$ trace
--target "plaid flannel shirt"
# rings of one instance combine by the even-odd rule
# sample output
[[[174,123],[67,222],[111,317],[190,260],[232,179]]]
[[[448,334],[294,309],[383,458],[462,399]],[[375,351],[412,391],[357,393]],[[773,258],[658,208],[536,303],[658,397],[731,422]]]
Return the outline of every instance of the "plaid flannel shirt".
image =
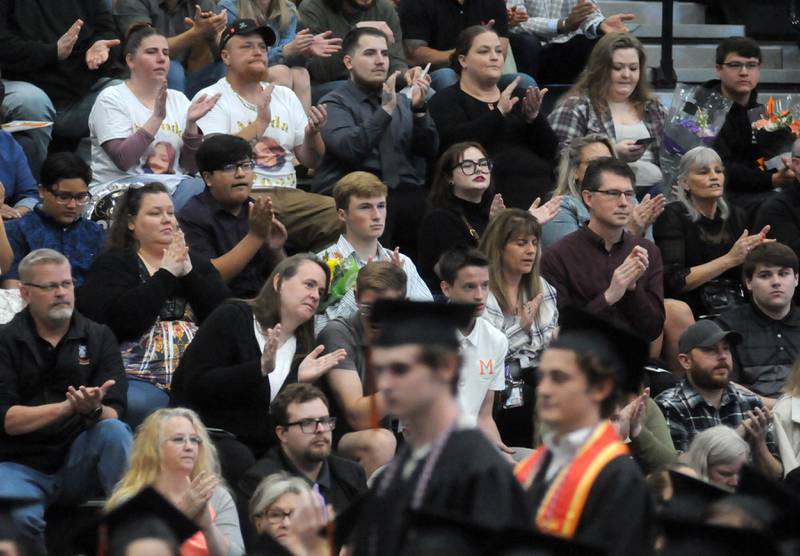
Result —
[[[564,43],[580,33],[591,39],[597,38],[599,26],[605,18],[594,1],[590,0],[597,7],[597,11],[592,16],[587,18],[575,31],[561,34],[557,32],[558,20],[567,18],[573,9],[579,2],[579,0],[524,0],[525,7],[529,17],[527,21],[515,27],[509,28],[513,32],[522,32],[535,34],[544,42]]]
[[[675,448],[680,453],[687,451],[694,436],[700,432],[721,424],[733,428],[738,427],[744,419],[747,412],[763,406],[758,397],[740,390],[729,383],[723,392],[719,409],[708,404],[700,394],[696,392],[688,380],[684,379],[676,386],[666,390],[657,396],[655,400],[665,416]],[[770,453],[779,458],[778,448],[774,440],[773,426],[771,423],[765,440]]]
[[[544,279],[540,278],[542,289],[544,294],[537,318],[533,322],[530,331],[523,330],[519,323],[519,317],[504,315],[494,295],[490,293],[487,299],[484,311],[481,317],[485,319],[496,328],[505,334],[509,343],[506,359],[517,360],[523,369],[537,366],[540,355],[550,342],[554,331],[558,324],[558,312],[556,300],[556,290]]]
[[[598,133],[606,135],[615,143],[616,133],[611,112],[606,106],[599,110],[595,107],[587,96],[570,96],[558,105],[548,117],[548,121],[559,139],[559,150],[564,149],[574,138],[583,136],[590,133]],[[655,99],[646,104],[643,122],[649,133],[655,140],[648,147],[654,158],[654,164],[659,165],[659,153],[667,114],[667,110],[659,100]]]

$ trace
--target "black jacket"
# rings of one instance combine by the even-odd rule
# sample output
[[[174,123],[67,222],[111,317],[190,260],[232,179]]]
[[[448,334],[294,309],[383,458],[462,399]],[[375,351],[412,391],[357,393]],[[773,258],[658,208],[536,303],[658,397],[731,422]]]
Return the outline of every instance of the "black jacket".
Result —
[[[331,454],[325,461],[317,483],[326,502],[332,505],[337,515],[341,514],[357,496],[367,489],[365,472],[358,463]],[[314,484],[297,469],[279,446],[274,446],[244,474],[239,483],[239,491],[249,501],[261,480],[270,475],[282,471],[307,480],[310,484]]]
[[[758,92],[755,88],[751,93],[746,107],[734,102],[716,139],[713,146],[724,162],[726,171],[726,189],[731,192],[738,193],[752,193],[772,190],[771,173],[760,170],[756,161],[764,155],[754,140],[751,124],[748,114],[749,110],[758,106]],[[710,80],[701,86],[709,91],[715,91],[721,94],[720,80]]]
[[[205,320],[181,359],[172,381],[171,396],[173,405],[189,407],[197,411],[207,427],[225,429],[250,448],[257,457],[276,443],[273,424],[269,412],[271,392],[269,379],[261,374],[261,351],[255,336],[253,311],[248,303],[237,300],[231,300],[223,303]],[[299,363],[305,355],[299,352],[303,349],[299,346],[289,374],[280,389],[296,381]]]
[[[57,347],[55,367],[47,367],[41,356],[34,325],[27,308],[0,329],[0,461],[13,461],[47,473],[54,473],[62,466],[72,441],[87,428],[81,417],[74,415],[27,434],[11,436],[6,433],[4,425],[7,411],[14,405],[37,406],[65,401],[68,386],[99,386],[111,378],[116,381],[103,400],[103,404],[112,408],[122,417],[126,407],[127,382],[123,369],[119,346],[112,332],[107,326],[93,322],[75,311],[68,331]]]
[[[792,248],[800,256],[800,181],[795,180],[793,184],[787,187],[764,202],[757,213],[754,230],[759,231],[766,225],[771,225],[769,236]]]

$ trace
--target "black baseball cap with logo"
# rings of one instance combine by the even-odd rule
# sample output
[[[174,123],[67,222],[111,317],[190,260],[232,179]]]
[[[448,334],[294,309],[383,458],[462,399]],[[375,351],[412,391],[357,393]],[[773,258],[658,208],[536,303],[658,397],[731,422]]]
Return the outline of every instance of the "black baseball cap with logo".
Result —
[[[224,49],[229,39],[234,36],[245,36],[255,34],[260,35],[263,39],[268,47],[273,46],[277,41],[277,37],[274,31],[269,26],[260,26],[254,19],[236,19],[223,30],[219,46],[220,50]]]

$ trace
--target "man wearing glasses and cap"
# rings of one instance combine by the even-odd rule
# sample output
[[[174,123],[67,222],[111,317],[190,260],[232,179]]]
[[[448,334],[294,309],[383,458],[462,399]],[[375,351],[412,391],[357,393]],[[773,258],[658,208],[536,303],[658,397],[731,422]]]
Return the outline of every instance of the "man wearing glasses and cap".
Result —
[[[678,385],[659,394],[656,400],[667,421],[675,448],[679,452],[685,452],[697,433],[720,424],[735,428],[750,445],[754,465],[767,475],[775,479],[782,477],[782,465],[777,456],[778,452],[771,430],[772,413],[763,405],[757,396],[739,389],[730,382],[732,363],[731,346],[741,342],[742,336],[737,331],[724,331],[712,320],[701,320],[688,328],[681,336],[678,343],[678,360],[687,375]]]

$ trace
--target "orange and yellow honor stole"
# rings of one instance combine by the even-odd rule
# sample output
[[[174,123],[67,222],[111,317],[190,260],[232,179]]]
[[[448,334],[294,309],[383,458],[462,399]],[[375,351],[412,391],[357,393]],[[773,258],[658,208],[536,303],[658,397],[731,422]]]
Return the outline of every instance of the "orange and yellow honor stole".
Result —
[[[617,457],[629,454],[629,449],[619,438],[614,428],[607,419],[599,424],[590,437],[581,447],[572,462],[559,471],[549,488],[536,513],[536,526],[542,532],[567,538],[574,536],[583,510],[594,482],[605,466]],[[514,472],[518,480],[526,490],[531,487],[536,476],[545,470],[540,468],[549,449],[541,445],[536,451],[517,465]]]

